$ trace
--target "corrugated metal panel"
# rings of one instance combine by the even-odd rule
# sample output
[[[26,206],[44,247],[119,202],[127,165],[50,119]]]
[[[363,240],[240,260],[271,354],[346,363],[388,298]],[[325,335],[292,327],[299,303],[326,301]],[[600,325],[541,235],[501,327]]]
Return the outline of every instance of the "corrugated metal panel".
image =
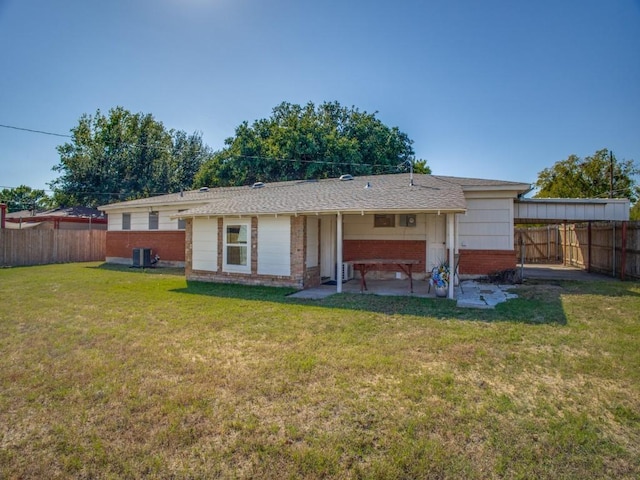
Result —
[[[625,221],[629,220],[630,203],[628,199],[528,199],[515,202],[514,209],[515,223],[531,223],[560,222],[607,221]]]

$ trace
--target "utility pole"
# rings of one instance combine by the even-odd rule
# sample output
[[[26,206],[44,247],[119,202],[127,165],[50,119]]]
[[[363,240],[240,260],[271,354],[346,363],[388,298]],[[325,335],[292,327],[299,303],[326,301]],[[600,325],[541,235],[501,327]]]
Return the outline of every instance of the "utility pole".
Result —
[[[613,198],[613,178],[614,180],[613,168],[614,164],[612,151],[610,149],[609,153],[610,165],[610,189],[609,198]]]

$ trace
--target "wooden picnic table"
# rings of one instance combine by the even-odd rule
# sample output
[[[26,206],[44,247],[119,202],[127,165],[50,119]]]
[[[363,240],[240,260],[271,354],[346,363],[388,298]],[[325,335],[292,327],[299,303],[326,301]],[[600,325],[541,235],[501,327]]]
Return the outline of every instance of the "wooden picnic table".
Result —
[[[346,262],[352,264],[356,270],[360,272],[360,287],[361,292],[367,291],[366,279],[365,277],[367,272],[373,268],[383,265],[393,265],[401,269],[404,273],[408,275],[410,282],[410,292],[413,293],[412,269],[414,265],[420,264],[420,260],[414,259],[384,259],[373,258],[369,259],[362,259],[350,260]]]

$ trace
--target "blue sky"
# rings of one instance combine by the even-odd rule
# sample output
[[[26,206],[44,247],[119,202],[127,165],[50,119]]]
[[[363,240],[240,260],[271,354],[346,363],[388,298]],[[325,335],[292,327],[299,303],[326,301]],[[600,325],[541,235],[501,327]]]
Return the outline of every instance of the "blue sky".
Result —
[[[574,153],[583,157],[610,147],[618,158],[640,160],[640,0],[421,0],[376,1],[372,0],[112,0],[105,2],[70,0],[0,0],[0,124],[67,134],[83,114],[121,106],[133,112],[151,113],[168,128],[201,132],[206,143],[217,150],[241,122],[270,117],[272,108],[283,101],[300,104],[333,101],[376,114],[387,125],[397,127],[413,139],[417,159],[425,159],[435,174],[534,182],[539,172]],[[60,160],[55,148],[67,139],[0,127],[0,186],[42,188],[59,175],[51,169]]]

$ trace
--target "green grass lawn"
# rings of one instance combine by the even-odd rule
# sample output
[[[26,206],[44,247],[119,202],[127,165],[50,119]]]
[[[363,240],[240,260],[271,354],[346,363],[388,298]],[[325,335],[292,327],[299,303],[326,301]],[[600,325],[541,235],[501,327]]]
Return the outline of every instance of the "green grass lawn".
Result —
[[[339,294],[317,302],[288,299],[286,289],[187,283],[181,272],[161,269],[142,271],[93,263],[0,269],[0,478],[606,478],[640,478],[640,284],[615,282],[528,284],[518,287],[519,298],[499,305],[494,311],[458,309],[451,300]]]

